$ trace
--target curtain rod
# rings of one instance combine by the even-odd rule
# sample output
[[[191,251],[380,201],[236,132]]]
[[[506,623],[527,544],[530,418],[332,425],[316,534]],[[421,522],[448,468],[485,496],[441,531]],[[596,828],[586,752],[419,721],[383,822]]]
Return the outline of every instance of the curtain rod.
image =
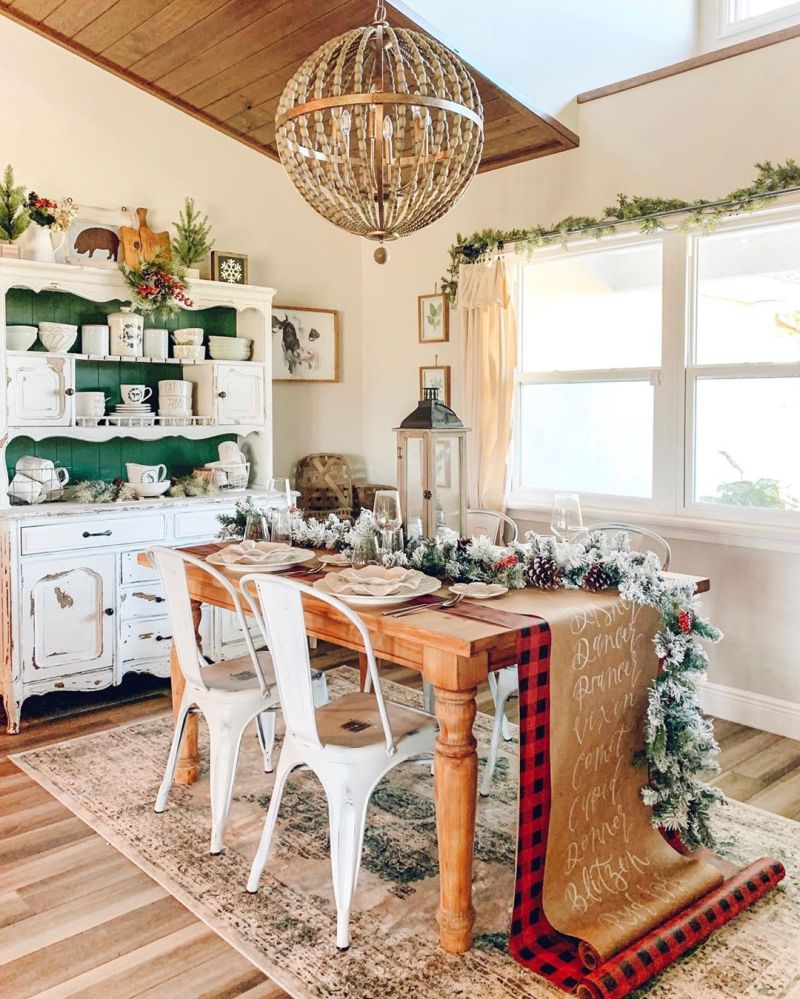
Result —
[[[726,199],[714,202],[704,202],[698,205],[675,209],[668,209],[639,216],[629,219],[611,219],[593,224],[580,229],[569,230],[563,233],[558,229],[545,232],[544,237],[561,235],[565,238],[591,232],[595,230],[628,225],[634,225],[643,221],[651,220],[674,215],[685,215],[709,208],[719,208],[741,206],[743,201],[733,199]],[[763,200],[778,198],[782,196],[800,192],[800,185],[773,192],[766,192],[748,200],[754,205]],[[503,249],[493,252],[512,252],[513,247],[523,240],[516,240],[503,243]],[[456,248],[460,250],[468,244],[461,244]]]

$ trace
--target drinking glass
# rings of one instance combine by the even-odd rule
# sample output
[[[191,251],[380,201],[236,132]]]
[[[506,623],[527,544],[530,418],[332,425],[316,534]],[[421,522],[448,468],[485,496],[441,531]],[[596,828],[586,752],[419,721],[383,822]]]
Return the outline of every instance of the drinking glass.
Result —
[[[376,490],[373,509],[373,516],[375,524],[381,533],[381,547],[388,551],[393,551],[395,534],[401,527],[402,521],[399,492],[393,489]]]
[[[575,493],[556,493],[554,497],[550,525],[553,534],[563,541],[573,541],[583,532],[583,522],[579,495]]]
[[[351,561],[352,567],[357,569],[378,563],[378,548],[375,536],[371,534],[369,535],[364,534],[357,537],[354,543]]]
[[[292,544],[291,517],[288,509],[274,510],[272,515],[271,536],[274,543]]]
[[[266,485],[267,492],[271,501],[271,505],[276,505],[281,506],[285,504],[287,509],[292,506],[291,499],[291,493],[290,482],[288,478],[272,478],[267,480]]]
[[[253,511],[247,514],[245,527],[243,536],[243,540],[257,542],[270,541],[270,531],[266,515],[260,511]]]

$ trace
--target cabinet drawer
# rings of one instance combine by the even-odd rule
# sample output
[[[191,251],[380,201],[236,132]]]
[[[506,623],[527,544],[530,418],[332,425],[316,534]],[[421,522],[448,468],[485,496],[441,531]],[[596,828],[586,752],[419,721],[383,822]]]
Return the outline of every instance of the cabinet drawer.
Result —
[[[142,565],[138,563],[139,556],[145,551],[144,550],[122,553],[120,557],[121,571],[121,584],[156,581],[160,578],[156,567]]]
[[[174,528],[174,536],[176,540],[195,538],[205,538],[210,540],[216,537],[219,532],[221,526],[217,518],[222,513],[233,513],[233,508],[220,507],[213,510],[179,513],[175,515]]]
[[[107,546],[134,544],[138,542],[159,541],[164,537],[165,528],[164,517],[159,515],[145,517],[111,518],[90,515],[77,522],[57,522],[21,528],[21,555],[38,554],[77,549],[82,550]]]
[[[162,584],[159,580],[149,581],[149,580],[137,585],[128,586],[121,588],[119,598],[119,610],[121,621],[163,616],[166,609],[166,600]]]
[[[172,645],[172,628],[167,615],[153,618],[122,623],[120,631],[120,641],[119,658],[121,662],[157,660],[169,658]]]

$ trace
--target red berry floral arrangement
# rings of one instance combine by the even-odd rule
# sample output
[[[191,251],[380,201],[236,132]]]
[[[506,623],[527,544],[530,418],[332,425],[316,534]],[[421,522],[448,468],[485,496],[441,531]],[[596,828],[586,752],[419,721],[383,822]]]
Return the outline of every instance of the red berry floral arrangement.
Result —
[[[176,314],[183,307],[191,308],[193,304],[186,294],[185,272],[182,268],[178,268],[168,259],[162,256],[158,256],[150,260],[142,260],[135,268],[122,264],[121,269],[126,280],[133,291],[133,303],[144,316],[159,314],[165,317]]]

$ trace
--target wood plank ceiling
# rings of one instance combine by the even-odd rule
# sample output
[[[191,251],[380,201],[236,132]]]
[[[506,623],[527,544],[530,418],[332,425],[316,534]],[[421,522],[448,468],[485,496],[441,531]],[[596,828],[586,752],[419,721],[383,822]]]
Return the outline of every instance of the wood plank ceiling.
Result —
[[[288,79],[303,60],[328,39],[371,20],[373,4],[363,0],[166,0],[0,0],[0,12],[232,137],[275,159],[274,117],[280,95]],[[485,144],[481,166],[483,171],[573,148],[579,143],[576,135],[556,120],[524,104],[474,70],[485,111]],[[390,9],[390,21],[397,26],[418,27],[400,12]]]

